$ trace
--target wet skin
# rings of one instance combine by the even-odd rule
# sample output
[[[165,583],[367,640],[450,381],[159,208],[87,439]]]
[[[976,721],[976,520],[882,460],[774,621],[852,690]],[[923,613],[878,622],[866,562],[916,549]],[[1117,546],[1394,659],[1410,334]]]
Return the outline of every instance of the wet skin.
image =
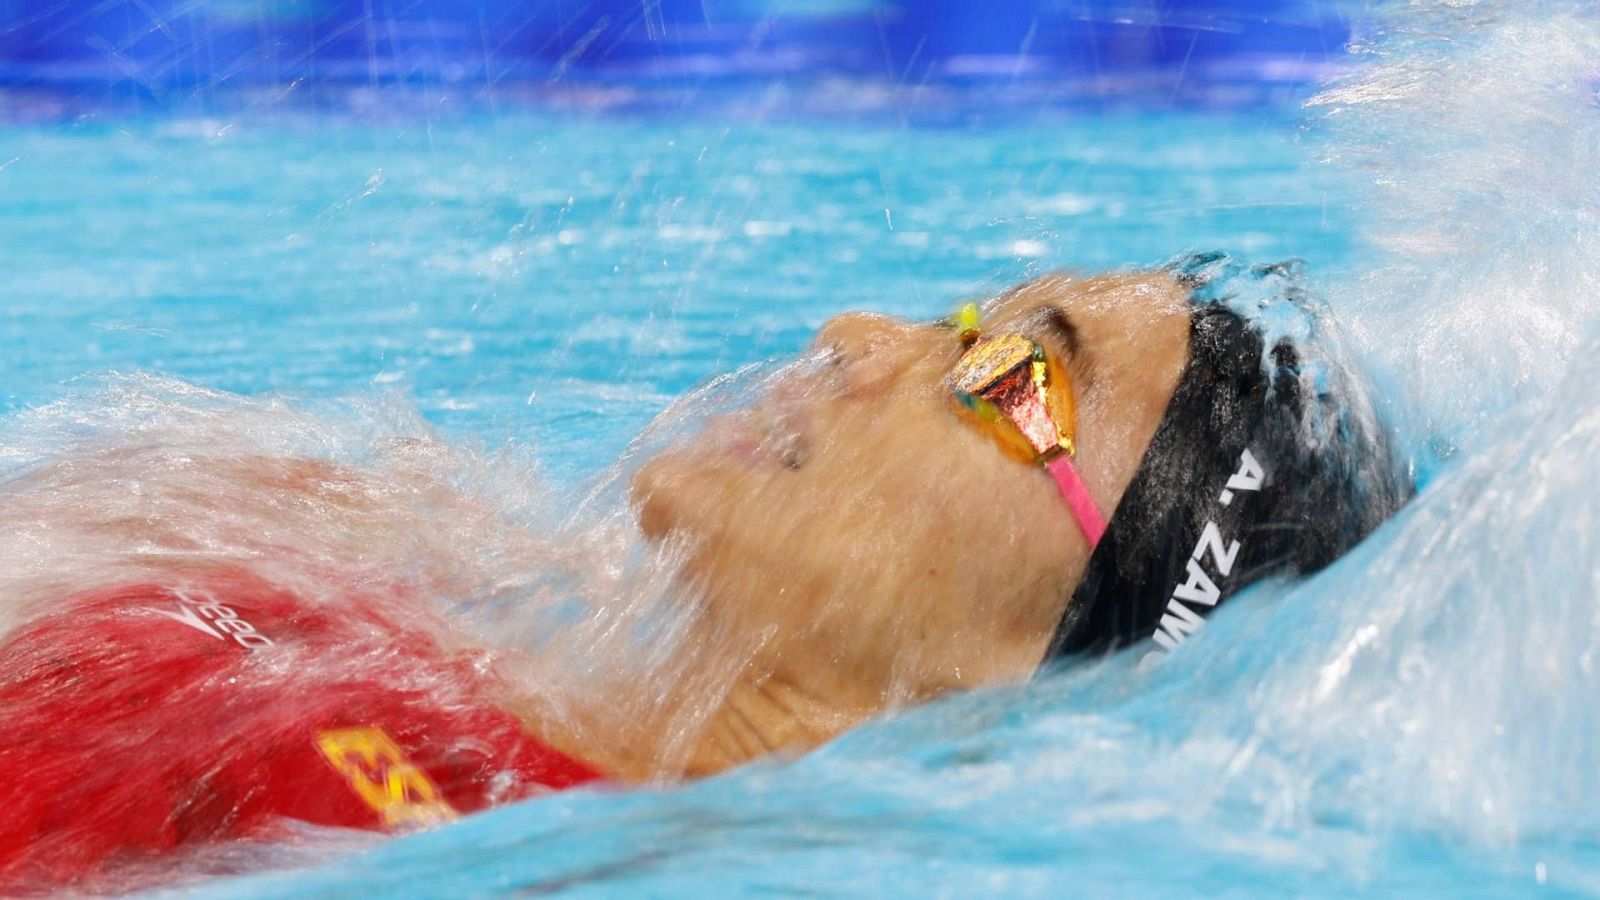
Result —
[[[683,576],[699,597],[681,678],[693,703],[671,707],[672,690],[653,682],[611,704],[561,696],[536,676],[566,659],[484,649],[451,630],[427,597],[482,597],[513,602],[551,554],[547,544],[508,520],[495,505],[457,492],[439,477],[433,442],[407,439],[372,448],[380,464],[366,469],[267,455],[227,433],[237,420],[214,416],[137,432],[137,441],[62,459],[8,482],[0,532],[19,561],[7,584],[14,618],[98,585],[179,583],[211,571],[248,571],[312,604],[334,604],[348,586],[439,641],[483,679],[478,687],[539,738],[623,782],[711,774],[764,755],[804,752],[875,713],[958,689],[1025,678],[1033,671],[1089,558],[1087,543],[1043,469],[1016,460],[955,410],[945,379],[961,348],[950,328],[851,314],[820,329],[813,357],[748,412],[724,420],[646,463],[635,478],[633,500],[645,534],[684,552]],[[986,330],[1026,332],[1063,360],[1077,398],[1077,465],[1095,501],[1109,515],[1131,480],[1186,362],[1188,321],[1186,293],[1166,275],[1079,280],[1052,276],[1010,291],[986,305]]]
[[[962,351],[949,327],[854,313],[828,321],[815,338],[816,358],[744,413],[712,424],[702,435],[647,462],[632,485],[640,525],[652,539],[681,542],[687,555],[686,575],[703,594],[702,627],[710,639],[742,641],[752,661],[697,745],[685,774],[708,774],[771,752],[807,750],[874,713],[957,689],[1026,678],[1037,666],[1091,551],[1046,472],[1006,455],[991,437],[954,411],[945,378]],[[1186,364],[1189,326],[1186,293],[1167,275],[1134,275],[1083,280],[1049,275],[985,303],[985,332],[1019,331],[1050,347],[1067,368],[1077,398],[1077,466],[1095,501],[1109,519],[1138,466]]]

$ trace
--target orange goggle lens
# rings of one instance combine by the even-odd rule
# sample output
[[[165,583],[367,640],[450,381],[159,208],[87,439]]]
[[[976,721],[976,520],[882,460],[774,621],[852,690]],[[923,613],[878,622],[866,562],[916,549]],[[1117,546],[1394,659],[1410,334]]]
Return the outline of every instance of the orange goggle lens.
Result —
[[[1060,363],[1038,343],[1016,332],[982,337],[974,326],[963,329],[963,338],[972,341],[947,378],[958,408],[989,433],[1006,452],[1025,462],[1046,463],[1063,453],[1075,455],[1075,409],[1071,385]]]

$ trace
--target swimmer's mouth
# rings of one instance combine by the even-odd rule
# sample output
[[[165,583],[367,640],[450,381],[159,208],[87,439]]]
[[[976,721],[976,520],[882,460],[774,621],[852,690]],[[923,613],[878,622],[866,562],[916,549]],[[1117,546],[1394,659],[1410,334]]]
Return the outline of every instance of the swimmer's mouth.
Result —
[[[797,470],[807,462],[811,454],[807,417],[799,410],[771,410],[758,407],[717,420],[708,427],[707,436],[724,452],[750,464],[765,468]]]

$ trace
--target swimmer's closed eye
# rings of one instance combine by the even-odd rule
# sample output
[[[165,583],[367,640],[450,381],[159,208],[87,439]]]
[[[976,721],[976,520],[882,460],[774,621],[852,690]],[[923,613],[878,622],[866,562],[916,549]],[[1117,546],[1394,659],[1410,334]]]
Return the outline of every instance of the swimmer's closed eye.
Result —
[[[1065,368],[1038,342],[1020,333],[1007,332],[985,337],[982,332],[978,305],[969,302],[947,320],[956,331],[964,351],[946,379],[960,410],[995,439],[1003,449],[1020,460],[1041,465],[1049,473],[1092,550],[1105,532],[1105,519],[1071,460],[1076,454],[1075,396]]]

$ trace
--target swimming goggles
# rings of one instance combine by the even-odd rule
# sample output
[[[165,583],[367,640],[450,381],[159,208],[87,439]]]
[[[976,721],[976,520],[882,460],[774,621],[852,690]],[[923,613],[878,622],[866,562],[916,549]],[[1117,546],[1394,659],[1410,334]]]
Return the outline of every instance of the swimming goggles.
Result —
[[[1041,465],[1050,474],[1092,550],[1105,534],[1106,523],[1075,466],[1075,403],[1072,388],[1063,366],[1039,343],[1014,331],[985,337],[981,331],[978,305],[966,304],[951,321],[965,350],[947,378],[958,408],[993,437],[1006,452],[1024,462]]]

